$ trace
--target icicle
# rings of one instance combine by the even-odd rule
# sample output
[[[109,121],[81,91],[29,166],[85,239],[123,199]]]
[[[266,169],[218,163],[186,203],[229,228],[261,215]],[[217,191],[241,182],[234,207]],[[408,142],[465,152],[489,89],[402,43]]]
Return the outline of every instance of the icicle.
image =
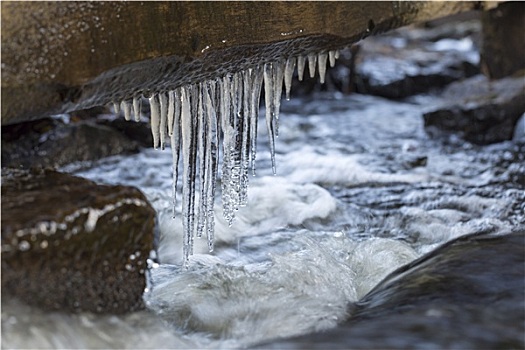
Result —
[[[220,93],[221,109],[220,118],[223,137],[223,153],[222,176],[221,186],[222,190],[223,216],[230,226],[232,225],[234,218],[234,211],[231,196],[230,185],[231,187],[231,170],[232,166],[231,151],[231,144],[233,136],[231,105],[231,88],[232,90],[231,76],[227,75],[222,80],[220,84]]]
[[[241,164],[240,183],[239,206],[246,206],[248,201],[247,197],[248,181],[249,183],[248,171],[250,160],[250,144],[251,130],[250,132],[251,124],[251,110],[250,105],[251,95],[250,91],[251,87],[251,76],[254,70],[250,69],[242,72],[242,130],[241,153]]]
[[[138,122],[140,121],[141,107],[142,102],[141,97],[142,96],[135,96],[133,99],[133,105],[134,119],[137,123]]]
[[[130,121],[131,119],[131,110],[132,106],[130,101],[126,100],[122,101],[122,109],[124,112],[125,119],[126,121]]]
[[[254,177],[256,173],[256,167],[255,162],[256,156],[257,140],[258,122],[260,99],[261,92],[262,88],[263,78],[263,70],[261,66],[257,66],[257,67],[253,69],[252,76],[251,87],[250,106],[251,110],[250,115],[251,115],[250,119],[251,127],[250,126],[251,134],[250,140],[251,142],[251,151],[252,173]]]
[[[256,153],[260,94],[264,82],[266,112],[265,119],[268,132],[273,175],[276,175],[275,146],[275,139],[278,135],[281,97],[284,83],[286,98],[290,98],[291,82],[295,66],[297,64],[299,79],[303,79],[306,60],[305,56],[296,57],[264,64],[217,79],[182,87],[172,91],[155,94],[149,98],[151,110],[151,125],[154,147],[164,147],[166,129],[171,139],[173,166],[173,216],[176,212],[178,177],[179,173],[178,164],[182,157],[182,217],[184,235],[183,246],[184,265],[188,266],[189,255],[193,254],[194,236],[200,237],[206,232],[209,250],[213,251],[214,239],[214,204],[219,166],[220,140],[221,130],[223,137],[222,148],[223,156],[221,185],[222,190],[223,216],[231,226],[238,208],[247,204],[248,174],[250,163],[254,176]],[[325,80],[327,59],[332,66],[339,52],[331,51],[317,55],[308,55],[310,77],[315,77],[316,64],[318,64],[321,83]],[[126,120],[130,117],[132,106],[136,121],[140,119],[140,97],[136,96],[132,100],[122,102]]]
[[[234,211],[238,210],[240,202],[240,185],[242,154],[242,128],[243,124],[242,105],[243,100],[242,93],[242,74],[239,72],[234,74],[232,84],[231,97],[232,95],[232,109],[233,107],[231,125],[232,131],[230,145],[230,165],[231,169],[230,178],[230,197],[232,208]]]
[[[178,109],[178,113],[174,113],[173,119],[170,123],[172,132],[170,136],[171,136],[171,144],[173,163],[173,200],[172,199],[173,207],[173,218],[175,218],[176,210],[176,196],[177,192],[178,172],[178,166],[180,154],[180,129],[181,125],[180,116],[180,109],[176,108]],[[177,103],[177,105],[180,105],[180,94],[173,94],[175,98],[179,97],[179,99],[175,101],[169,101],[172,102]]]
[[[328,54],[329,54],[329,59],[330,67],[334,67],[335,66],[336,56],[335,58],[336,51],[334,50],[330,50]]]
[[[181,90],[181,128],[182,144],[183,166],[183,198],[182,202],[183,224],[184,239],[183,244],[183,254],[184,264],[187,266],[189,258],[193,251],[194,217],[195,193],[195,167],[196,159],[195,136],[195,131],[194,119],[191,112],[192,109],[190,96],[192,89],[184,86]]]
[[[198,92],[197,123],[197,138],[198,160],[198,167],[200,190],[200,197],[197,215],[197,226],[196,237],[201,238],[205,228],[206,222],[207,205],[208,203],[207,196],[207,189],[208,191],[207,182],[207,144],[206,140],[207,134],[206,115],[207,111],[205,109],[204,98],[205,88],[203,83],[200,82]]]
[[[149,99],[150,103],[150,110],[151,118],[150,122],[151,126],[151,130],[153,138],[153,147],[158,150],[160,132],[159,128],[160,124],[160,112],[159,99],[157,94],[153,94]]]
[[[292,82],[293,73],[295,68],[296,63],[296,59],[292,57],[287,59],[284,74],[284,78],[286,93],[286,100],[290,100],[290,94]]]
[[[317,56],[314,54],[309,54],[308,56],[309,70],[310,78],[314,78],[315,76],[315,71]]]
[[[175,102],[176,104],[175,95],[175,91],[172,90],[168,92],[168,105],[167,116],[168,130],[168,134],[170,137],[173,133],[173,126],[175,114]]]
[[[115,115],[119,114],[120,110],[120,103],[117,102],[113,102],[113,107]]]
[[[327,54],[325,51],[324,53],[320,53],[318,56],[318,64],[320,79],[320,83],[323,84],[325,83],[326,68],[327,58]]]
[[[163,92],[159,94],[160,108],[160,146],[163,151],[165,147],[165,139],[167,126],[168,102],[168,98],[167,93]]]
[[[276,175],[275,154],[275,136],[273,116],[272,109],[273,111],[273,96],[274,92],[273,79],[273,74],[272,63],[267,63],[264,67],[265,98],[266,114],[266,124],[267,126],[270,145],[271,161],[273,174]]]
[[[215,93],[214,86],[205,89],[205,102],[207,113],[207,131],[206,146],[208,150],[208,155],[209,159],[207,163],[207,189],[208,193],[207,200],[208,200],[206,217],[207,225],[207,230],[208,248],[210,252],[213,251],[214,243],[214,198],[215,198],[218,157],[218,150],[219,136],[217,126],[217,118],[213,104],[213,99],[211,95]],[[210,95],[210,89],[212,91]]]
[[[305,65],[306,59],[304,56],[300,55],[297,58],[298,77],[299,81],[301,81],[303,80]]]
[[[284,73],[285,65],[284,61],[278,61],[273,64],[273,89],[274,87],[273,96],[273,110],[275,125],[275,137],[278,137],[279,133],[279,122],[280,106],[282,94],[283,79]]]

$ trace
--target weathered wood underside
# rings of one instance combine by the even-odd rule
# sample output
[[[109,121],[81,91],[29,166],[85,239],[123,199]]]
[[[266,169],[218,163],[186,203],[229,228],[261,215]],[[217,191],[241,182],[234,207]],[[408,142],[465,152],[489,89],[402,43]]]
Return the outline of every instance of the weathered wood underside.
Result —
[[[9,124],[53,114],[91,107],[161,90],[165,90],[234,72],[256,64],[290,56],[340,48],[353,43],[367,36],[412,23],[428,20],[483,7],[487,3],[473,2],[281,2],[2,2],[2,84],[2,124]]]

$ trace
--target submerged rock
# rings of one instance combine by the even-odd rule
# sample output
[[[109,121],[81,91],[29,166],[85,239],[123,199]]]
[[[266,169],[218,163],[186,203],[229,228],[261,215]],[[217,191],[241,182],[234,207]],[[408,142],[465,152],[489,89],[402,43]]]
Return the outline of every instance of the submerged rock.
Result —
[[[464,22],[452,21],[431,29],[412,27],[394,31],[386,35],[367,38],[354,49],[355,61],[355,90],[360,93],[370,94],[390,98],[402,98],[442,87],[454,81],[479,73],[479,54],[475,44],[476,37],[481,29],[479,20],[474,19]]]
[[[444,104],[435,110],[424,114],[425,129],[432,136],[437,136],[443,132],[457,134],[467,141],[477,144],[489,144],[512,139],[515,128],[520,117],[525,111],[525,79],[523,75],[510,77],[494,81],[490,81],[482,75],[478,75],[469,79],[452,84],[446,88],[442,95]]]
[[[2,204],[1,235],[2,249],[1,282],[3,298],[15,297],[27,303],[49,309],[120,313],[143,308],[142,296],[145,286],[146,260],[153,246],[153,232],[155,212],[141,192],[132,187],[98,185],[91,181],[50,170],[28,171],[24,170],[2,169]]]
[[[90,121],[68,122],[55,118],[47,118],[45,119],[6,126],[2,126],[2,167],[21,167],[25,168],[36,167],[57,167],[65,165],[71,162],[97,160],[104,157],[124,153],[138,152],[139,144],[118,130],[107,125],[100,125]],[[66,120],[68,116],[64,116]]]
[[[524,263],[525,231],[502,236],[478,235],[459,238],[395,271],[351,308],[349,320],[332,330],[262,345],[261,348],[297,349],[378,348],[523,348],[525,344],[523,337],[525,330],[525,274]]]

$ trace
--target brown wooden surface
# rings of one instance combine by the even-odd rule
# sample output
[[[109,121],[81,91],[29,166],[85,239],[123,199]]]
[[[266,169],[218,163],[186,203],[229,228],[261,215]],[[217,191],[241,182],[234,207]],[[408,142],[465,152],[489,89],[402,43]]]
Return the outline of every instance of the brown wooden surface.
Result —
[[[478,2],[286,2],[134,2],[1,2],[2,46],[2,125],[39,118],[46,115],[95,106],[145,93],[174,88],[181,85],[208,79],[262,62],[310,52],[339,48],[357,41],[365,36],[415,22],[424,21],[484,6]]]

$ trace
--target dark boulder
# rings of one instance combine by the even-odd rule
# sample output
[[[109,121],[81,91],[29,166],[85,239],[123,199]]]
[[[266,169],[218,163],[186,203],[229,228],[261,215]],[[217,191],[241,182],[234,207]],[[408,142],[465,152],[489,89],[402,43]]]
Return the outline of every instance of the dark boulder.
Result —
[[[466,80],[452,84],[446,88],[441,96],[444,102],[440,107],[424,114],[425,130],[432,136],[450,133],[457,134],[465,140],[477,144],[489,144],[512,139],[515,128],[519,118],[525,111],[525,77],[520,75],[492,81],[483,76],[479,75]]]
[[[95,123],[91,120],[81,120],[77,122],[65,122],[59,119],[46,118],[44,119],[6,126],[2,126],[2,167],[20,167],[24,168],[37,167],[59,167],[72,162],[97,160],[108,156],[125,153],[133,153],[139,151],[139,143],[131,139],[118,129],[105,125]]]
[[[143,308],[142,296],[145,286],[146,260],[153,246],[153,232],[155,212],[141,192],[132,187],[98,185],[91,181],[50,170],[24,170],[2,169],[1,238],[2,260],[1,273],[2,298],[15,297],[27,303],[47,309],[112,313],[120,313]]]
[[[525,345],[523,335],[525,331],[525,258],[523,253],[525,246],[525,231],[502,236],[481,235],[464,237],[451,242],[396,271],[389,276],[356,304],[350,306],[350,319],[336,328],[322,333],[306,335],[262,345],[258,348],[273,349],[327,349],[346,348],[401,349],[412,348],[447,349],[455,348],[462,349],[488,348],[495,349],[523,349]]]
[[[473,17],[468,21],[450,21],[433,28],[415,27],[400,29],[382,36],[368,38],[360,43],[354,50],[355,57],[354,88],[356,92],[397,99],[428,91],[445,86],[454,81],[475,75],[479,73],[479,54],[475,43],[481,29],[479,19]]]

